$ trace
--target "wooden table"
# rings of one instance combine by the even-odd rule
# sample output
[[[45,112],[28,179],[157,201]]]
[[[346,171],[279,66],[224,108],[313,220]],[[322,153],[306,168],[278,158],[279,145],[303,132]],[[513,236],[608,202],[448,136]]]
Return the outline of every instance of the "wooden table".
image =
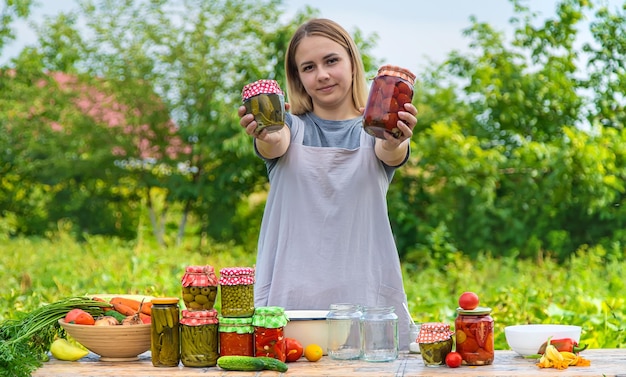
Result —
[[[524,359],[512,351],[496,351],[494,365],[476,367],[464,366],[452,369],[445,366],[434,368],[425,367],[420,355],[404,353],[394,362],[376,363],[361,361],[335,361],[326,356],[317,362],[308,362],[304,358],[294,363],[289,363],[289,370],[282,375],[298,377],[335,376],[379,377],[384,376],[402,377],[445,376],[539,376],[580,377],[587,376],[626,377],[626,349],[600,349],[583,351],[582,355],[591,361],[591,367],[570,367],[566,370],[542,369],[536,366],[536,360]],[[190,368],[181,366],[174,368],[156,368],[152,366],[149,352],[140,355],[139,361],[121,362],[102,362],[97,355],[91,354],[77,362],[65,362],[52,359],[34,373],[35,377],[52,376],[202,376],[208,377],[219,376],[223,377],[248,376],[280,376],[281,373],[272,371],[250,372],[224,371],[217,367],[203,368]]]

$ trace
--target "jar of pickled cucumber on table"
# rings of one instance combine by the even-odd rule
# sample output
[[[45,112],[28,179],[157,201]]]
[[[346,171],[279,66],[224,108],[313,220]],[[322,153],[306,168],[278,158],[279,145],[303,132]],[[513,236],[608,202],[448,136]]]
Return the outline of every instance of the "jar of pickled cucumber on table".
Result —
[[[183,310],[180,322],[181,352],[181,361],[185,367],[207,367],[216,365],[219,354],[218,318],[216,309],[196,311]]]
[[[218,280],[213,267],[209,265],[204,266],[188,266],[181,280],[182,286],[182,295],[183,301],[187,310],[209,310],[213,309],[216,300],[218,289]]]
[[[268,133],[280,130],[285,124],[285,107],[284,94],[276,80],[263,79],[252,83],[245,85],[242,91],[242,99],[247,113],[253,114],[257,125],[256,133],[259,134],[264,128]]]
[[[230,267],[220,269],[220,275],[219,284],[221,292],[221,315],[224,317],[252,317],[255,311],[254,304],[254,284],[255,280],[254,273],[254,269],[249,267]]]
[[[180,319],[179,304],[179,298],[175,297],[152,298],[151,321],[151,360],[154,367],[175,367],[179,365],[180,359],[180,332],[179,325]]]
[[[422,323],[417,341],[419,344],[420,350],[424,364],[428,367],[436,367],[445,365],[445,359],[448,353],[452,352],[453,342],[453,333],[450,329],[450,325],[445,323],[430,322],[430,323]]]

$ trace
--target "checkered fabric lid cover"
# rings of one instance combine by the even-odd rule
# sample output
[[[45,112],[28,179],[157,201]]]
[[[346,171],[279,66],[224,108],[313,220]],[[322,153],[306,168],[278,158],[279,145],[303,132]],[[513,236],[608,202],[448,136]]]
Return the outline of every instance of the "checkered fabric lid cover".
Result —
[[[214,309],[209,310],[197,311],[182,310],[182,318],[180,321],[181,324],[190,326],[194,326],[212,324],[218,324],[218,312]]]
[[[252,324],[257,327],[272,328],[278,328],[283,327],[288,323],[288,318],[284,312],[284,308],[276,306],[268,306],[266,307],[257,307],[254,312]]]
[[[220,271],[220,276],[219,285],[249,285],[254,284],[255,280],[254,275],[254,268],[246,267],[231,267],[227,268],[222,268]]]
[[[447,340],[451,338],[453,333],[450,329],[450,324],[432,322],[422,324],[417,341],[419,343],[434,343]]]
[[[217,276],[215,274],[214,267],[209,265],[204,266],[187,266],[186,271],[181,280],[183,287],[195,286],[200,287],[213,286],[217,286],[218,282]]]
[[[245,102],[245,100],[255,96],[262,93],[273,94],[278,94],[283,95],[283,92],[280,87],[277,81],[268,79],[262,79],[255,82],[245,85],[242,91],[242,98]]]

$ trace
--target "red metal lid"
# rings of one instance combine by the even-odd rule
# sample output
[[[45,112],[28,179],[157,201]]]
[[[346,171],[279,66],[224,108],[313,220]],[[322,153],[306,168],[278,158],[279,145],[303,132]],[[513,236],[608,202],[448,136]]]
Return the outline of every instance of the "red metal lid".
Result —
[[[242,91],[242,98],[244,101],[247,99],[255,96],[262,93],[273,94],[278,94],[283,95],[283,92],[280,88],[279,84],[274,80],[267,79],[264,79],[245,85]]]

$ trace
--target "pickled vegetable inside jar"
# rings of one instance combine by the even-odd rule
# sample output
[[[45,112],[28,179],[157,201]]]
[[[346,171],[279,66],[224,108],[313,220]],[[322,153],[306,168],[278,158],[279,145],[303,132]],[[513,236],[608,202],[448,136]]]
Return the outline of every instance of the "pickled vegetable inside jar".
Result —
[[[288,320],[282,307],[270,306],[256,308],[253,318],[255,350],[255,356],[263,356],[275,358],[283,362],[286,360],[286,345],[284,335],[284,326],[287,324]]]
[[[180,359],[180,351],[179,308],[178,304],[179,300],[177,297],[152,298],[151,321],[151,358],[153,366],[158,367],[174,367],[178,366]]]
[[[257,126],[256,132],[258,133],[265,129],[269,132],[274,132],[279,130],[284,126],[285,120],[285,108],[284,95],[277,82],[273,80],[264,79],[245,85],[242,91],[242,97],[246,112],[254,115]]]
[[[390,65],[386,65],[379,68],[378,73],[371,86],[363,116],[363,127],[367,133],[378,138],[384,139],[385,131],[390,132],[393,137],[398,138],[401,132],[397,125],[399,120],[398,111],[406,111],[403,104],[411,103],[413,96],[413,88],[416,76],[408,70],[400,67]]]
[[[464,310],[461,308],[457,308],[457,318],[455,319],[456,349],[466,364],[475,366],[480,365],[489,365],[493,363],[494,357],[494,321],[490,314],[492,308],[484,307],[478,307],[472,310]]]
[[[180,325],[181,349],[181,362],[188,367],[201,367],[216,366],[219,355],[218,334],[218,324],[217,311],[213,309],[204,311],[195,311],[183,310]]]
[[[212,266],[207,265],[205,266],[188,266],[181,280],[182,286],[182,295],[183,301],[187,310],[212,310],[217,296],[218,286],[218,280]]]
[[[254,269],[247,267],[235,267],[231,268],[221,268],[219,283],[221,291],[221,313],[223,317],[252,317],[254,313]]]
[[[420,350],[424,364],[428,367],[437,367],[445,364],[445,359],[448,353],[452,352],[453,342],[453,333],[450,329],[450,324],[431,322],[422,324],[417,341],[419,344]]]
[[[240,318],[235,318],[221,317],[219,320],[219,340],[220,356],[254,356],[254,328],[252,325],[252,317]]]

